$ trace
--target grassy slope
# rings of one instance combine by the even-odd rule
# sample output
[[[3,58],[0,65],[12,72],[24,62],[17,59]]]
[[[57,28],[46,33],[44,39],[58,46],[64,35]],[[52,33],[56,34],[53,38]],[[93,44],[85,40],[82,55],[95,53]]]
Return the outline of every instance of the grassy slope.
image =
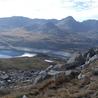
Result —
[[[50,63],[43,61],[48,58],[49,59],[53,60],[54,61],[53,64],[63,64],[66,62],[64,60],[56,59],[51,58],[38,55],[38,56],[33,57],[29,58],[28,57],[18,58],[14,58],[4,59],[0,59],[0,70],[7,70],[11,69],[15,70],[13,69],[18,70],[27,70],[40,69],[40,70],[43,69],[47,68],[50,64],[51,66],[51,63],[49,64]]]
[[[42,58],[34,57],[36,58],[20,58],[6,59],[0,59],[0,69],[2,70],[15,69],[25,70],[36,69],[42,69],[47,67],[48,65],[49,67],[49,64],[45,62]]]

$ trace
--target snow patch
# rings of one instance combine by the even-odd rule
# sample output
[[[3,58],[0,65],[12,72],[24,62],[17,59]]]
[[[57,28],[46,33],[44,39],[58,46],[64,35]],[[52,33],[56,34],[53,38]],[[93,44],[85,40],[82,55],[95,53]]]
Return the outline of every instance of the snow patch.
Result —
[[[44,61],[50,63],[52,63],[54,61],[45,59]]]

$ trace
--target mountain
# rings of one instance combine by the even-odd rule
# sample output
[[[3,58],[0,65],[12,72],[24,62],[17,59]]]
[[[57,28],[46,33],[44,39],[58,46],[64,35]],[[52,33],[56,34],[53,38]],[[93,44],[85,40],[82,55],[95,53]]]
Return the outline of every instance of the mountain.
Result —
[[[70,17],[67,17],[59,21],[57,24],[58,27],[64,30],[73,31],[73,32],[78,31],[80,30],[78,29],[82,30],[80,28],[81,24],[75,20],[72,16],[68,16]]]
[[[77,21],[71,16],[69,16],[65,18],[60,20],[54,19],[32,19],[24,17],[18,16],[12,16],[14,17],[0,18],[0,48],[5,47],[3,48],[8,47],[6,48],[11,47],[9,48],[23,47],[33,49],[31,48],[46,49],[82,49],[86,48],[95,47],[97,46],[98,38],[98,20],[86,20],[82,22]]]
[[[23,27],[29,30],[33,30],[32,31],[37,28],[41,28],[37,31],[39,32],[43,29],[41,32],[45,32],[44,29],[43,28],[47,27],[46,28],[48,31],[48,28],[55,29],[52,27],[56,26],[55,27],[57,26],[57,28],[62,29],[60,30],[65,31],[67,30],[73,32],[79,32],[83,31],[85,32],[93,30],[91,31],[97,31],[98,29],[98,20],[86,20],[82,22],[79,22],[75,20],[72,16],[69,16],[65,18],[60,20],[52,19],[32,19],[20,16],[12,16],[14,17],[0,18],[0,31],[10,29]]]
[[[0,31],[3,31],[15,28],[22,27],[23,27],[24,24],[24,26],[27,25],[29,22],[30,24],[31,19],[24,17],[17,17],[13,16],[15,17],[2,18],[0,18]]]

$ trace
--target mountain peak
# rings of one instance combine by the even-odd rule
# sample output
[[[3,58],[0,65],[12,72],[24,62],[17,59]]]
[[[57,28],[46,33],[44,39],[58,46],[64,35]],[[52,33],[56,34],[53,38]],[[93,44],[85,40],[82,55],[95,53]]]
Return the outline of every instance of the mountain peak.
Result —
[[[66,19],[75,19],[71,16],[67,16],[69,17],[66,17]]]
[[[77,21],[71,16],[69,16],[61,20],[62,21],[66,23],[75,23]]]
[[[64,18],[64,20],[69,21],[77,21],[71,16],[67,16],[69,17]]]

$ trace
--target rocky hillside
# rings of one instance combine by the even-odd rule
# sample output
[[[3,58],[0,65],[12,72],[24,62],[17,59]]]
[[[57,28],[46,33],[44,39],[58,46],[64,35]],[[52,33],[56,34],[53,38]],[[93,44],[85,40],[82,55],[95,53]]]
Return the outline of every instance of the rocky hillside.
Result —
[[[14,88],[7,89],[9,88],[4,88],[6,89],[0,91],[0,98],[97,98],[98,96],[98,60],[98,51],[96,50],[91,49],[85,53],[81,54],[82,53],[76,53],[70,58],[69,59],[65,64],[54,64],[53,66],[51,65],[45,69],[40,71],[39,74],[36,75],[34,80],[30,84],[28,80],[25,84],[25,82],[22,82],[22,84],[19,84],[12,87]],[[68,66],[69,65],[71,66]]]

